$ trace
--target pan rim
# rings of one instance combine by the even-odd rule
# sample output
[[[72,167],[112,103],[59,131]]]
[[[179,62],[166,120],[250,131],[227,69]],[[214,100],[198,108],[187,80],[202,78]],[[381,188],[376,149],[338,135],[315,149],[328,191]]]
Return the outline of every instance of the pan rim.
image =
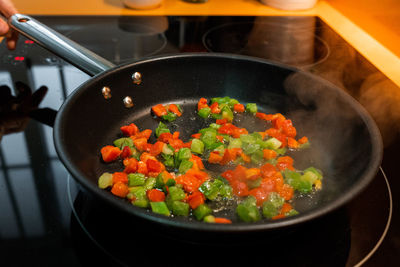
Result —
[[[100,196],[110,204],[131,215],[137,216],[150,221],[171,227],[182,228],[189,230],[212,232],[244,232],[267,231],[281,229],[302,224],[327,214],[337,209],[350,201],[363,191],[375,176],[381,163],[383,155],[383,141],[379,130],[375,122],[371,116],[363,106],[349,94],[332,83],[316,75],[294,67],[260,58],[234,54],[201,52],[203,53],[194,53],[172,54],[151,57],[141,60],[120,65],[98,74],[82,84],[69,95],[58,112],[55,121],[53,139],[58,156],[66,168],[76,180],[90,192]],[[355,184],[340,197],[324,205],[313,210],[302,213],[300,215],[270,222],[238,223],[225,225],[217,224],[209,224],[195,221],[185,222],[161,215],[156,214],[146,210],[129,205],[96,186],[73,166],[66,156],[62,140],[62,132],[60,128],[63,122],[64,112],[82,92],[92,84],[106,76],[119,71],[122,69],[150,62],[181,58],[192,58],[195,57],[204,57],[251,61],[278,67],[305,75],[310,78],[326,84],[336,90],[343,99],[353,107],[365,124],[371,136],[371,164],[364,170],[363,179],[358,180]]]

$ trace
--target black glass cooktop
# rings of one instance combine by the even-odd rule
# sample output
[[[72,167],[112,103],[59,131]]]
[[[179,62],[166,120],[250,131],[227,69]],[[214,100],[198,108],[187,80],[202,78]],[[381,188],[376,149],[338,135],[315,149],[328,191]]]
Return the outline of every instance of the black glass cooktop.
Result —
[[[397,205],[400,194],[396,157],[399,147],[400,111],[398,107],[399,88],[362,56],[318,17],[223,17],[219,16],[185,17],[174,16],[130,17],[98,16],[94,17],[38,16],[39,20],[98,54],[117,64],[121,64],[163,54],[193,52],[224,52],[255,56],[301,68],[327,79],[349,93],[367,109],[376,121],[381,131],[385,145],[382,167],[366,190],[345,206],[292,232],[277,236],[260,234],[255,240],[238,241],[228,245],[199,243],[156,232],[123,217],[119,212],[102,205],[75,182],[58,159],[53,143],[52,128],[42,122],[50,123],[53,115],[50,109],[57,111],[70,92],[91,77],[22,36],[15,51],[8,51],[3,42],[0,47],[0,112],[1,139],[0,148],[0,257],[3,266],[237,266],[368,266],[395,266],[400,247],[399,209]],[[40,104],[41,111],[34,116],[43,122],[24,117],[20,111]],[[23,82],[37,92],[31,99],[29,90],[14,85],[18,81]],[[42,85],[48,86],[48,92],[36,91]]]

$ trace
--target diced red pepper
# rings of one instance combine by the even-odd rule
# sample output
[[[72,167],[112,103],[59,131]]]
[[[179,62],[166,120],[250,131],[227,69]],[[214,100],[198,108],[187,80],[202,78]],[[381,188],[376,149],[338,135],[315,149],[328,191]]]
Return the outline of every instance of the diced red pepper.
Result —
[[[148,172],[152,172],[159,173],[162,171],[161,163],[159,161],[151,159],[148,159],[146,163]]]
[[[275,167],[271,164],[269,163],[267,163],[260,167],[261,175],[265,178],[270,178],[274,176],[274,175],[277,171]]]
[[[137,173],[141,173],[145,175],[147,175],[148,174],[147,165],[145,162],[141,161],[139,161],[137,165]]]
[[[138,165],[138,161],[134,158],[128,158],[125,164],[125,159],[124,161],[124,165],[125,167],[124,172],[129,174],[130,173],[135,173],[137,171]]]
[[[208,100],[204,98],[200,98],[198,102],[198,111],[202,109],[202,108],[209,107],[207,103],[208,103]]]
[[[165,200],[165,196],[164,192],[161,191],[157,189],[151,189],[147,191],[146,194],[149,200],[149,201],[154,202],[161,202]]]
[[[120,128],[122,132],[125,136],[131,136],[137,134],[139,131],[138,127],[134,124],[132,123],[129,125],[123,126]]]
[[[288,201],[289,200],[293,198],[294,192],[293,188],[289,185],[287,184],[283,184],[282,188],[277,192],[281,195],[279,196],[283,197],[283,198]]]
[[[178,184],[182,184],[185,191],[189,193],[194,193],[192,192],[198,191],[198,189],[202,183],[201,181],[192,175],[188,175],[187,174],[179,176],[176,179],[176,183]]]
[[[178,106],[174,104],[170,104],[168,107],[168,110],[173,113],[177,115],[179,118],[182,114],[179,110]]]
[[[201,133],[195,133],[197,134],[192,134],[191,137],[197,139],[199,139],[201,137]]]
[[[140,138],[133,140],[135,147],[140,151],[144,151],[146,150],[147,140],[147,139],[143,137],[144,138]]]
[[[205,196],[199,191],[197,191],[187,197],[187,201],[189,205],[192,209],[196,209],[199,205],[203,204],[205,200]]]
[[[234,180],[231,184],[232,190],[235,195],[240,196],[247,196],[249,193],[248,187],[246,183],[245,182],[237,181],[239,180]]]
[[[269,149],[264,149],[263,152],[263,158],[267,160],[274,159],[277,157],[277,152],[273,150]]]
[[[234,104],[234,111],[239,113],[243,113],[245,110],[245,108],[243,104],[237,103],[238,104]]]
[[[156,116],[160,117],[164,115],[167,115],[168,113],[166,108],[161,104],[158,104],[154,106],[153,105],[152,110]]]
[[[208,161],[210,163],[215,163],[213,164],[219,163],[221,162],[223,158],[219,153],[220,152],[214,151],[212,151],[209,156]]]
[[[226,218],[217,217],[214,219],[214,223],[225,224],[231,224],[232,222],[232,221]]]
[[[255,188],[249,191],[249,195],[251,195],[255,197],[257,201],[257,206],[261,206],[262,204],[267,198],[269,194],[269,192],[260,187],[256,188]]]
[[[299,148],[300,144],[295,139],[291,137],[288,137],[287,139],[288,147],[291,148],[295,149]]]
[[[120,155],[121,158],[124,159],[130,157],[132,154],[132,152],[130,148],[131,147],[125,146],[122,151]]]
[[[218,119],[216,120],[216,124],[221,125],[225,124],[229,121],[225,118],[223,119]]]
[[[112,186],[111,193],[122,198],[125,198],[129,192],[129,188],[128,187],[125,183],[119,182],[117,182]]]
[[[300,138],[298,141],[299,144],[304,144],[308,142],[308,138],[304,136],[305,137]]]
[[[165,132],[167,133],[163,133],[159,135],[158,140],[165,143],[169,143],[169,140],[172,139],[172,134],[170,133]]]
[[[216,102],[215,102],[210,106],[211,112],[212,113],[217,114],[221,113],[221,109],[219,108],[219,104]]]
[[[112,180],[113,184],[120,182],[126,184],[128,183],[128,177],[126,173],[122,172],[116,172],[112,174]]]
[[[101,151],[102,158],[104,162],[111,162],[117,160],[121,153],[121,150],[117,147],[109,145],[102,148]]]
[[[293,164],[293,160],[292,158],[288,156],[284,156],[277,159],[277,162],[276,167],[280,170],[286,170],[284,169],[294,170]]]
[[[151,155],[156,156],[160,154],[162,152],[164,145],[167,145],[164,142],[158,141],[152,145],[150,151],[149,151]]]

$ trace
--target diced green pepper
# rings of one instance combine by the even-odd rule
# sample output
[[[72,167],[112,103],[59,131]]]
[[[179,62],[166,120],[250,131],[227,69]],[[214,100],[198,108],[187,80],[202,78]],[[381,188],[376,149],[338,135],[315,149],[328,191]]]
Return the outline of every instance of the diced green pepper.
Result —
[[[207,149],[208,149],[217,141],[216,136],[216,132],[210,130],[208,131],[204,131],[201,136],[200,139],[204,144]]]
[[[166,216],[170,216],[170,212],[165,202],[150,202],[150,205],[153,212],[156,213],[161,214]]]
[[[132,193],[135,197],[137,199],[147,199],[146,191],[148,191],[142,186],[136,186],[134,187],[130,187],[129,189],[130,193]]]
[[[170,122],[174,121],[177,117],[177,115],[176,114],[169,111],[168,112],[167,114],[162,116],[162,120],[163,119],[167,121]]]
[[[216,120],[218,119],[222,119],[222,114],[220,113],[211,113],[211,117]]]
[[[169,145],[165,144],[162,149],[162,153],[166,155],[173,155],[174,153],[174,149]]]
[[[144,183],[144,188],[147,190],[149,190],[153,188],[154,188],[156,182],[156,178],[152,177],[148,177],[150,178],[147,178],[145,184]]]
[[[308,142],[304,143],[299,145],[299,149],[306,149],[310,147],[310,143]]]
[[[287,183],[293,187],[293,189],[300,191],[302,193],[307,193],[311,191],[312,191],[312,185],[313,183],[308,180],[308,176],[301,175],[300,173],[295,171],[285,170],[283,173],[284,178],[286,183]]]
[[[305,171],[301,178],[303,180],[305,180],[311,183],[312,185],[317,179],[318,181],[318,176],[313,172],[311,171]]]
[[[236,210],[239,217],[242,221],[249,222],[255,222],[260,220],[261,216],[258,208],[256,204],[256,200],[254,196],[249,196],[243,201],[239,204],[238,205]]]
[[[228,149],[237,148],[241,148],[242,146],[242,142],[240,138],[230,138],[229,142]]]
[[[104,189],[113,185],[112,176],[112,174],[106,172],[101,175],[98,180],[98,187],[102,189]]]
[[[189,160],[192,156],[191,152],[189,148],[181,148],[178,152],[177,159],[180,161],[185,160]]]
[[[121,137],[123,138],[116,139],[113,143],[115,146],[122,150],[123,148],[123,147],[127,146],[131,148],[135,147],[134,146],[133,141],[131,138],[127,137]]]
[[[208,215],[204,217],[203,220],[204,222],[211,223],[215,223],[215,217],[212,215]]]
[[[191,145],[191,151],[198,154],[203,154],[204,150],[204,144],[201,140],[197,139],[193,139]]]
[[[282,142],[277,139],[273,137],[265,141],[266,147],[266,148],[275,150],[280,148],[279,147],[282,145]]]
[[[211,208],[209,208],[207,204],[200,204],[193,212],[193,214],[197,220],[201,220],[206,216],[211,214],[212,212]]]
[[[191,167],[192,169],[193,164],[194,163],[188,160],[182,160],[179,166],[179,173],[183,174],[187,172]]]
[[[305,173],[309,171],[313,173],[317,176],[317,179],[322,179],[323,176],[321,171],[313,167],[310,167],[306,169],[305,168],[304,173]]]
[[[217,130],[222,126],[220,125],[215,123],[211,123],[209,126],[209,127],[214,129]]]
[[[256,150],[253,154],[252,152],[251,158],[251,162],[257,164],[259,164],[263,162],[263,151],[261,150]]]
[[[138,173],[131,173],[129,174],[128,175],[128,185],[129,187],[134,186],[140,186],[145,184],[145,182],[146,178],[144,174]]]
[[[235,104],[239,104],[239,101],[235,99],[231,98],[228,103],[229,107],[232,109],[233,109]]]
[[[183,189],[175,186],[170,186],[169,189],[169,197],[170,197],[172,201],[176,201],[183,200],[185,197],[185,193]]]
[[[232,199],[233,194],[232,191],[233,193],[232,187],[228,184],[223,184],[220,189],[219,192],[220,196],[224,199]]]
[[[137,199],[131,202],[134,206],[135,206],[143,208],[147,208],[149,205],[149,201],[146,199]]]
[[[284,203],[285,200],[279,194],[275,192],[271,192],[268,196],[268,198],[267,200],[263,202],[262,209],[264,217],[269,218],[271,218],[279,214],[281,208]]]
[[[203,118],[208,118],[208,117],[210,114],[211,113],[211,109],[208,107],[204,107],[206,108],[203,108],[198,111],[198,115]]]
[[[174,179],[170,178],[170,180],[169,178],[165,184],[166,186],[170,187],[175,185],[176,183],[176,181]]]
[[[164,159],[164,160],[163,164],[167,167],[174,167],[175,164],[174,157],[173,155],[162,154],[162,156]]]
[[[299,184],[298,184],[296,189],[302,193],[308,193],[312,191],[312,184],[311,182],[306,180],[300,179],[300,180]]]
[[[188,216],[189,214],[189,204],[181,201],[173,201],[172,206],[172,212],[174,215],[181,216]]]
[[[291,210],[285,213],[286,218],[287,217],[297,215],[300,213],[294,209],[291,209]]]
[[[158,189],[163,189],[165,185],[163,175],[161,172],[156,178],[156,181],[154,187]]]
[[[245,154],[250,155],[261,149],[260,145],[255,143],[244,143],[242,147],[242,148],[245,153]]]
[[[218,196],[221,188],[224,184],[221,180],[217,179],[211,182],[210,180],[209,180],[205,182],[200,186],[199,191],[201,191],[207,199],[211,200],[215,200]]]
[[[249,189],[251,189],[256,188],[260,186],[262,181],[262,178],[259,178],[255,180],[248,180],[247,183]]]
[[[222,119],[225,119],[230,122],[233,120],[233,114],[232,110],[228,107],[230,106],[224,106],[221,110]]]
[[[240,139],[243,143],[248,144],[252,144],[256,143],[256,138],[253,136],[249,134],[242,134],[241,136],[240,134]]]
[[[248,103],[246,106],[246,112],[248,112],[254,114],[257,112],[257,105],[254,103]]]
[[[170,131],[166,125],[162,122],[159,122],[159,124],[155,131],[156,137],[158,137],[163,133],[170,133]]]
[[[140,158],[141,153],[134,147],[132,147],[131,149],[132,155],[130,156],[136,159],[139,160]]]
[[[286,147],[282,147],[282,148],[275,149],[275,151],[276,151],[278,155],[282,155],[286,154],[287,150],[287,148]]]

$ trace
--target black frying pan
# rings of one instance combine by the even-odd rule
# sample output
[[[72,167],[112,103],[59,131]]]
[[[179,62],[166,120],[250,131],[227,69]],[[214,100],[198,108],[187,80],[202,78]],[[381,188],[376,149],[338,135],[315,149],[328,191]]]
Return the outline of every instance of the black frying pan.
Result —
[[[306,222],[331,212],[349,201],[365,188],[375,175],[382,159],[382,143],[379,130],[364,108],[350,96],[329,82],[303,71],[257,58],[226,54],[180,54],[152,58],[120,66],[116,66],[54,32],[27,16],[14,15],[9,22],[14,28],[94,77],[77,88],[68,98],[58,112],[54,127],[54,140],[58,155],[72,176],[90,192],[102,200],[125,213],[171,229],[194,230],[201,232],[249,233],[264,230],[276,230]],[[231,225],[208,224],[189,220],[185,218],[170,218],[158,215],[136,207],[97,187],[97,179],[102,172],[118,169],[116,165],[102,163],[99,153],[100,148],[120,136],[120,126],[133,122],[143,129],[155,129],[159,121],[150,115],[150,107],[156,104],[178,103],[183,106],[184,115],[168,126],[173,130],[181,131],[182,139],[187,140],[190,134],[205,126],[205,122],[195,114],[195,105],[200,97],[210,98],[218,96],[228,96],[238,99],[241,103],[256,102],[262,112],[280,112],[292,119],[300,135],[306,135],[311,141],[312,147],[295,155],[295,166],[300,169],[312,165],[324,171],[323,189],[311,197],[299,197],[294,204],[300,215],[276,221],[263,221],[256,223],[235,223]],[[133,84],[132,74],[136,72],[142,73],[142,84]],[[127,95],[133,99],[134,108],[126,108],[122,101]],[[104,86],[110,87],[112,97],[105,100],[101,91]]]

